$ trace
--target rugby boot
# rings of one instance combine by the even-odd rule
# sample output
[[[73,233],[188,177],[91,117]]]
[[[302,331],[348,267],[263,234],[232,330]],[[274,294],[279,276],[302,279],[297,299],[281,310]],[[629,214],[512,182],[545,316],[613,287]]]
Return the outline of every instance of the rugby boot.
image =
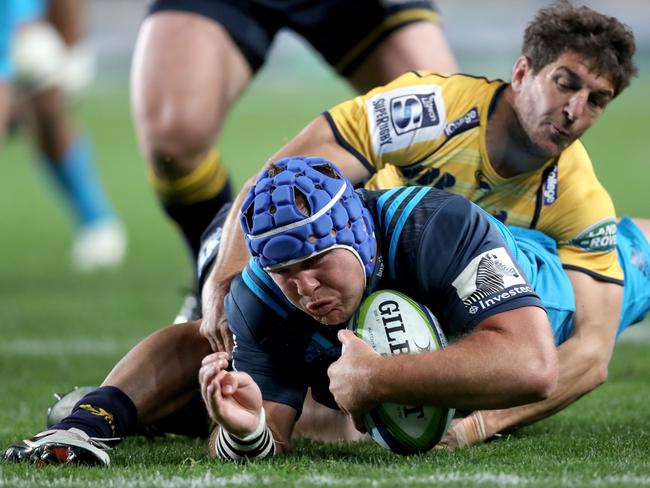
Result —
[[[73,464],[106,466],[110,465],[110,457],[106,451],[110,447],[105,443],[114,439],[102,439],[92,438],[79,429],[73,428],[67,430],[48,430],[35,435],[31,438],[15,443],[4,452],[3,459],[9,462],[32,462],[37,465],[60,464]]]

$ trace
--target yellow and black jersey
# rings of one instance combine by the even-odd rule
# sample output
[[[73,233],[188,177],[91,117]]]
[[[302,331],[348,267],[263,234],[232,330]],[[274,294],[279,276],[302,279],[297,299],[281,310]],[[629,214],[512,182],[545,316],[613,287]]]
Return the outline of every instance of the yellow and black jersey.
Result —
[[[508,225],[539,229],[557,241],[559,255],[566,268],[582,270],[601,280],[622,283],[623,274],[616,257],[616,222],[614,206],[609,195],[596,178],[589,156],[580,141],[576,141],[557,158],[548,162],[542,171],[536,170],[508,178],[499,177],[488,159],[486,147],[486,128],[488,119],[500,94],[507,85],[504,81],[461,75],[444,76],[424,71],[406,73],[391,83],[339,105],[324,114],[340,144],[353,154],[373,175],[366,186],[371,189],[383,189],[401,185],[422,185],[434,187],[463,195]]]

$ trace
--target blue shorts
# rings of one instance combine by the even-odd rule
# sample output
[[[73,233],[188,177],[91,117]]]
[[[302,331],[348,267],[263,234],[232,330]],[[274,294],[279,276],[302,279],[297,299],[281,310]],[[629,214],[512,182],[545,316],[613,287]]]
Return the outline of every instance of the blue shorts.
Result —
[[[573,289],[557,255],[555,242],[543,233],[535,230],[507,227],[515,240],[518,250],[513,253],[522,270],[540,297],[548,312],[555,339],[558,345],[567,340],[573,330],[573,316],[575,309]],[[640,229],[628,218],[623,218],[618,225],[618,242],[617,246],[618,258],[624,273],[624,285],[622,309],[616,337],[626,328],[644,319],[650,309],[650,245]]]
[[[263,64],[275,35],[281,28],[288,28],[305,38],[337,72],[344,76],[349,76],[375,47],[394,31],[413,22],[439,20],[432,0],[406,0],[391,2],[376,0],[265,0],[154,0],[149,9],[150,14],[161,11],[179,11],[195,13],[209,18],[220,24],[228,33],[245,57],[253,72],[257,71]]]
[[[46,0],[0,0],[0,81],[5,80],[9,80],[13,75],[13,69],[11,61],[11,44],[17,27],[24,23],[32,21],[42,17],[45,11],[47,5]]]
[[[556,241],[537,230],[526,229],[515,227],[507,227],[516,242],[516,251],[511,250],[522,271],[526,276],[546,308],[557,346],[567,340],[572,331],[575,308],[575,302],[573,290],[571,283],[563,268],[557,253]]]
[[[650,309],[650,245],[641,230],[628,218],[624,217],[618,224],[618,259],[623,269],[625,282],[622,311],[618,329],[617,336],[627,327],[643,320]]]

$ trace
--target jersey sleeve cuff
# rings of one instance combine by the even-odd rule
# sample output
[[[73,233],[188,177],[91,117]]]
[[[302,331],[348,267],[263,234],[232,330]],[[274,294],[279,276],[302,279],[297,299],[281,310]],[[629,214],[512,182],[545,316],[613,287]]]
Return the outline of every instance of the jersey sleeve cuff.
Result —
[[[592,270],[578,266],[573,265],[563,264],[563,269],[581,272],[586,274],[598,281],[610,283],[615,284],[620,286],[624,286],[624,280],[614,278],[598,273],[597,273]]]
[[[355,148],[346,140],[340,132],[331,114],[327,111],[322,114],[330,127],[338,144],[350,153],[361,162],[365,168],[369,171],[371,175],[375,174],[377,171],[374,165],[373,165]]]

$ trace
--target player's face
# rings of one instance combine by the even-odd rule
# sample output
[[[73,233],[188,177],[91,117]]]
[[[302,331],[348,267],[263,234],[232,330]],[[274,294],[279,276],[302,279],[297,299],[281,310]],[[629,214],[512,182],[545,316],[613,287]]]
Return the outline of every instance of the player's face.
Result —
[[[574,52],[565,52],[556,61],[545,66],[538,73],[533,73],[526,59],[522,57],[515,66],[512,87],[516,94],[514,105],[518,121],[527,139],[526,144],[538,157],[549,159],[556,156],[592,126],[613,96],[614,91],[612,83],[589,69],[582,56]]]
[[[360,304],[364,289],[364,271],[360,263],[351,251],[344,249],[336,248],[307,260],[269,273],[272,278],[291,303],[321,323],[335,325],[349,320]]]

